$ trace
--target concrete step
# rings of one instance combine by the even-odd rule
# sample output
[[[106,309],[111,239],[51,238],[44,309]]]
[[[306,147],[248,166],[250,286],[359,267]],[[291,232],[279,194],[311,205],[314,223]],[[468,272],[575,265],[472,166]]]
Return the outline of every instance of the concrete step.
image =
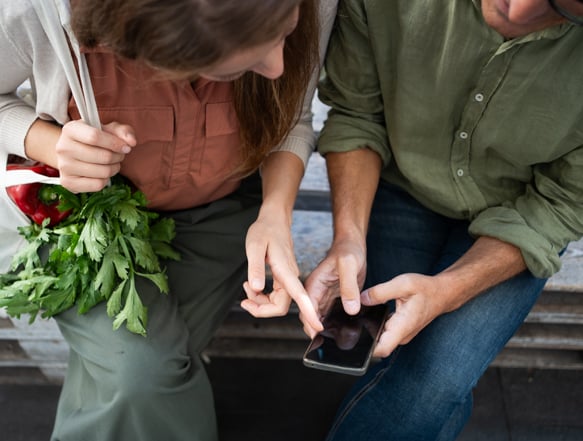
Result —
[[[549,349],[578,351],[583,351],[583,326],[578,325],[560,324],[524,323],[508,343],[507,347],[514,347],[531,349]]]
[[[527,323],[567,324],[570,325],[583,325],[583,305],[568,303],[576,300],[581,301],[583,293],[577,292],[560,293],[560,297],[568,297],[564,303],[555,303],[554,298],[552,303],[547,301],[547,297],[556,297],[554,293],[546,291],[542,294],[537,303],[530,312],[526,320]]]

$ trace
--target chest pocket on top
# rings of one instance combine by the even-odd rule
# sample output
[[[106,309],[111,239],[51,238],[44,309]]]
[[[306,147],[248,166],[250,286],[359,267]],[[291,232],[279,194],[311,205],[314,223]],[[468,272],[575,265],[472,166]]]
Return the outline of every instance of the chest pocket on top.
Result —
[[[134,184],[140,188],[152,181],[165,182],[169,180],[172,167],[172,162],[174,138],[174,114],[171,106],[154,106],[141,108],[125,107],[109,107],[101,108],[99,112],[103,125],[113,121],[131,126],[135,132],[137,143],[131,153],[127,155],[122,164],[121,174],[130,179]]]
[[[209,103],[205,104],[205,145],[204,150],[198,170],[209,180],[213,180],[219,178],[223,178],[233,170],[240,162],[240,141],[239,130],[240,126],[232,100],[227,102]]]

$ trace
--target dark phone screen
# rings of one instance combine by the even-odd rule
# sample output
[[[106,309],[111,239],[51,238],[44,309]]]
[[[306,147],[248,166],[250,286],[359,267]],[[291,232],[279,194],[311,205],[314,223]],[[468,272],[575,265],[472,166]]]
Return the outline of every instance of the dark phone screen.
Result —
[[[305,355],[305,359],[324,364],[337,365],[352,368],[361,368],[367,364],[370,356],[371,349],[376,341],[380,327],[384,324],[387,310],[387,305],[382,305],[367,307],[362,305],[360,313],[352,317],[345,312],[340,301],[334,303],[330,311],[323,321],[324,330],[317,335]]]

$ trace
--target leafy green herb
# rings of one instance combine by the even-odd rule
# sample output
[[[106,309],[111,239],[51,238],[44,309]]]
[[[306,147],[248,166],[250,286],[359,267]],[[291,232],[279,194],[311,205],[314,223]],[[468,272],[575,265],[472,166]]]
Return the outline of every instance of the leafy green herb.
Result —
[[[117,329],[124,323],[129,331],[146,336],[147,309],[143,304],[136,289],[135,281],[137,276],[151,280],[163,294],[168,293],[168,283],[165,269],[161,266],[160,259],[179,260],[179,255],[170,244],[175,235],[173,219],[160,218],[157,214],[146,209],[146,200],[142,192],[136,191],[119,179],[114,178],[111,185],[98,192],[75,195],[61,186],[54,186],[54,191],[60,198],[59,210],[71,210],[72,214],[56,226],[48,228],[49,218],[40,225],[33,224],[19,228],[19,232],[28,242],[12,259],[11,272],[0,276],[0,307],[4,307],[10,316],[19,317],[23,314],[29,314],[31,324],[39,313],[44,317],[51,317],[76,305],[80,314],[85,313],[100,302],[107,301],[107,314],[113,318],[113,328]]]

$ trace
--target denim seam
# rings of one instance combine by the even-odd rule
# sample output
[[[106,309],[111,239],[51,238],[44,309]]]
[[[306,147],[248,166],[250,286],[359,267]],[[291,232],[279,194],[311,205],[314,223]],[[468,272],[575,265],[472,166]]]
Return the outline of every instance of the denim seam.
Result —
[[[382,377],[392,366],[400,350],[400,345],[394,352],[388,365],[384,368],[379,370],[369,383],[368,383],[350,400],[336,419],[325,440],[330,440],[332,436],[334,436],[338,429],[338,427],[343,421],[352,408],[357,404],[359,400],[375,386],[376,386]]]

